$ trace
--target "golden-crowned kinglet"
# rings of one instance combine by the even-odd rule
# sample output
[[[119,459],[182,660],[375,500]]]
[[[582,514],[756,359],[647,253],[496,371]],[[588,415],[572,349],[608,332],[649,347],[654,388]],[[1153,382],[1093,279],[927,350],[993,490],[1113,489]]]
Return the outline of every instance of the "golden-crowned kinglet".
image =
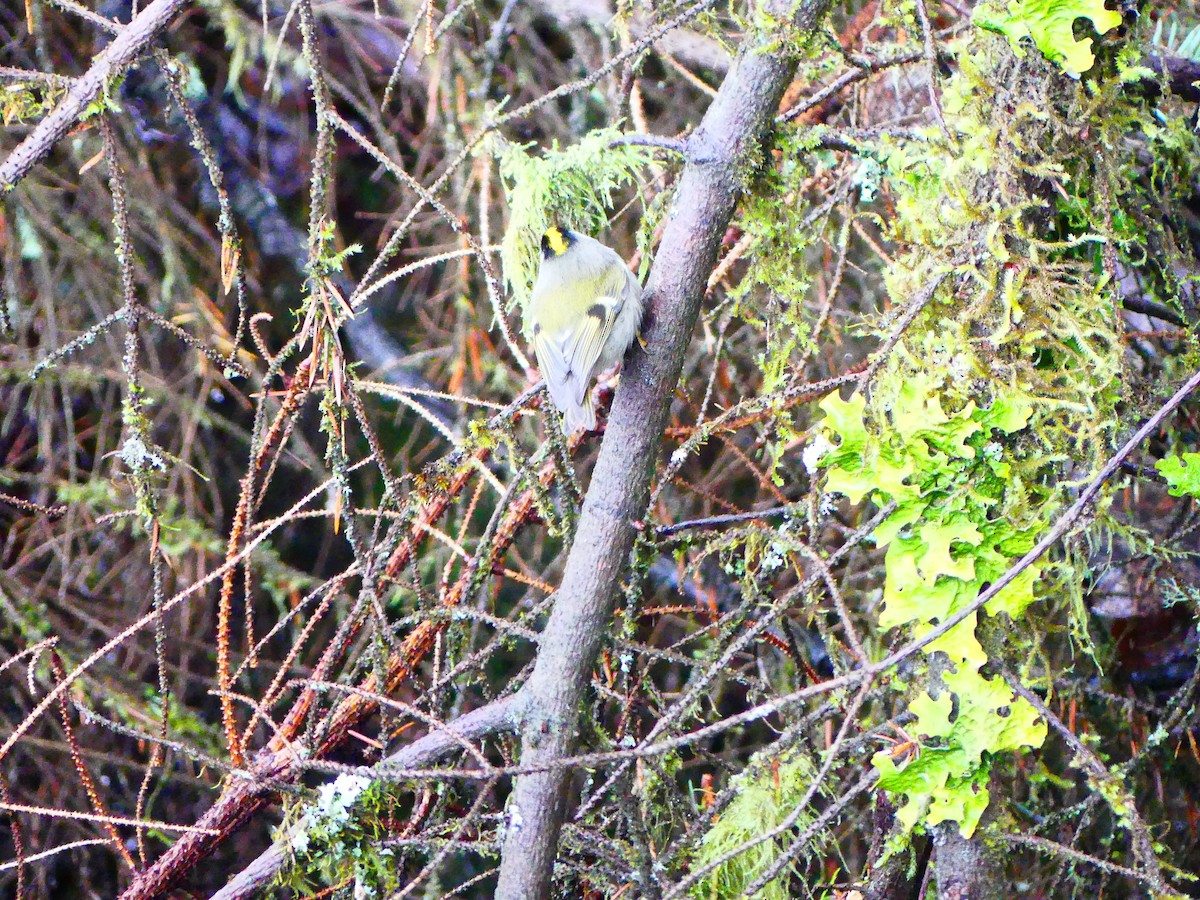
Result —
[[[617,253],[593,238],[562,228],[550,227],[541,240],[542,262],[525,315],[525,332],[531,338],[539,366],[555,406],[563,413],[565,430],[570,433],[580,426],[590,431],[596,427],[595,412],[589,389],[596,375],[618,364],[638,333],[643,309],[641,286]]]

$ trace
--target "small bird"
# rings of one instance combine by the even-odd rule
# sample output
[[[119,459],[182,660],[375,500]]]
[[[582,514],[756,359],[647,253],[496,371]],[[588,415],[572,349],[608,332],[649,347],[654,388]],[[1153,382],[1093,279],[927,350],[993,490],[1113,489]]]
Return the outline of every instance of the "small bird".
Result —
[[[550,227],[541,239],[542,262],[525,316],[526,333],[531,337],[537,361],[554,404],[562,412],[567,433],[581,427],[592,431],[596,426],[596,416],[589,388],[598,374],[617,365],[638,334],[643,311],[642,289],[618,253],[591,237],[558,227]]]

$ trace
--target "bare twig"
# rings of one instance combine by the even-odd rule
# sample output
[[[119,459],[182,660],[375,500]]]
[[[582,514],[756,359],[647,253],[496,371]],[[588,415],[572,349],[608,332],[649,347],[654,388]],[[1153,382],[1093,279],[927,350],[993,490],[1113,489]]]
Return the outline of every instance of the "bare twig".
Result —
[[[86,73],[74,81],[63,99],[13,151],[0,167],[0,196],[7,194],[74,126],[108,83],[134,62],[189,0],[153,0],[126,26],[105,49],[98,54]]]
[[[869,365],[859,376],[860,388],[869,385],[874,376],[886,362],[891,352],[899,342],[909,327],[932,300],[941,284],[951,271],[943,269],[933,276],[910,300],[899,320],[891,330],[883,345],[872,354]]]
[[[996,836],[1007,843],[1031,848],[1047,854],[1091,866],[1107,872],[1118,874],[1157,890],[1161,890],[1161,883],[1157,884],[1143,872],[1090,855],[1053,841],[1033,835],[1009,833],[1001,833]]]
[[[1002,673],[1010,688],[1032,706],[1060,736],[1073,752],[1073,761],[1082,763],[1096,785],[1108,785],[1103,789],[1096,789],[1099,795],[1121,809],[1113,809],[1118,818],[1127,821],[1134,852],[1144,872],[1134,876],[1151,884],[1160,895],[1165,889],[1161,867],[1154,849],[1154,841],[1146,824],[1136,807],[1134,799],[1120,782],[1120,776],[1109,769],[1089,747],[1032,691],[1011,671],[1004,669]]]
[[[626,145],[655,147],[671,151],[681,156],[687,157],[687,140],[671,138],[649,134],[631,134],[621,136],[610,143],[612,147]]]
[[[851,85],[864,80],[876,73],[892,67],[912,64],[925,58],[925,51],[922,49],[898,53],[885,59],[873,60],[863,60],[855,67],[844,73],[828,85],[788,110],[778,117],[781,122],[791,122],[813,109]]]
[[[4,492],[0,491],[0,503],[26,512],[39,514],[51,520],[61,519],[67,513],[68,509],[67,505],[58,504],[51,506],[44,505],[13,496]]]
[[[927,82],[927,90],[931,109],[940,129],[948,140],[954,140],[946,124],[937,90],[936,81],[938,62],[938,56],[935,39],[924,0],[915,0],[915,7],[923,42],[923,54],[928,65]]]
[[[712,516],[680,522],[658,527],[655,531],[659,537],[667,537],[686,530],[714,528],[718,526],[760,520],[788,514],[794,511],[796,507],[792,505],[784,505],[761,510],[755,510],[739,513]]]

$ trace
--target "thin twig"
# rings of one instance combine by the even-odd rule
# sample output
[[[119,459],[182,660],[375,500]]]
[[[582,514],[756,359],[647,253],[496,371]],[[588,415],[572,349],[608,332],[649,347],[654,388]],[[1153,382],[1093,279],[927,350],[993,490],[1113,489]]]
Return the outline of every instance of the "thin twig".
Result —
[[[723,525],[754,521],[788,514],[794,511],[796,507],[793,503],[783,506],[778,506],[767,509],[730,514],[713,516],[690,520],[657,527],[654,533],[661,538],[665,538],[686,530],[714,528]]]
[[[1153,837],[1137,809],[1134,799],[1125,788],[1117,774],[1112,772],[1084,742],[1054,714],[1052,710],[1010,670],[1002,668],[1002,674],[1011,689],[1032,706],[1060,736],[1072,751],[1074,762],[1081,762],[1097,785],[1097,793],[1113,806],[1117,819],[1126,821],[1130,830],[1134,852],[1145,872],[1134,876],[1150,883],[1160,895],[1165,889],[1161,867],[1154,849]],[[1111,793],[1119,792],[1117,798]],[[1098,786],[1107,785],[1107,790]]]

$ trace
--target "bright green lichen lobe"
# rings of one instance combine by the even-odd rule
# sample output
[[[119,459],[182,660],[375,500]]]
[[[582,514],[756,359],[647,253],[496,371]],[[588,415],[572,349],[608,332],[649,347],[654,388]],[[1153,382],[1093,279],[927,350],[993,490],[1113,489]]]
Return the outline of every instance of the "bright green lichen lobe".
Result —
[[[1036,401],[1019,389],[998,391],[986,408],[969,401],[950,413],[941,404],[954,391],[946,381],[928,373],[915,373],[895,385],[888,407],[871,416],[860,392],[845,400],[833,395],[822,403],[827,429],[841,442],[822,461],[828,468],[827,489],[843,493],[854,502],[869,497],[880,503],[896,503],[895,511],[875,530],[875,542],[888,548],[880,627],[907,626],[919,637],[972,602],[986,584],[998,578],[1037,538],[1037,522],[1022,514],[1023,492],[1013,489],[1012,437],[1026,430]],[[939,739],[902,767],[884,750],[873,758],[884,788],[909,798],[898,815],[907,828],[955,820],[964,835],[971,835],[988,803],[986,785],[989,767],[982,754],[1039,746],[1047,733],[1031,707],[1000,683],[979,673],[989,657],[976,636],[976,613],[925,647],[926,652],[942,651],[954,665],[937,700],[923,692],[909,704],[916,717],[915,734]],[[987,612],[1018,617],[1032,602],[1041,564],[1029,567],[988,605]],[[952,695],[956,701],[956,717],[950,722]]]
[[[1200,497],[1200,453],[1188,452],[1180,455],[1167,457],[1157,462],[1156,467],[1158,471],[1168,483],[1170,492],[1174,496],[1185,496]]]
[[[957,823],[961,834],[971,836],[990,800],[987,785],[990,767],[984,755],[1041,746],[1048,730],[1029,704],[1017,698],[1001,679],[984,677],[975,670],[963,667],[944,676],[945,690],[935,699],[924,691],[910,702],[909,709],[917,718],[909,730],[922,744],[920,751],[898,761],[890,751],[879,751],[871,762],[879,772],[881,788],[911,798],[897,813],[902,824],[911,831],[921,823],[933,825],[948,821]]]
[[[1106,8],[1103,0],[1000,0],[976,6],[972,18],[975,25],[1006,35],[1018,55],[1023,52],[1021,45],[1024,38],[1030,38],[1043,55],[1073,77],[1078,77],[1091,68],[1095,61],[1091,38],[1076,39],[1074,32],[1076,20],[1089,19],[1096,32],[1102,35],[1120,25],[1122,21],[1120,13]]]
[[[885,559],[877,625],[920,639],[965,609],[1027,553],[1110,455],[1136,407],[1112,272],[1137,269],[1162,302],[1177,304],[1182,293],[1169,270],[1144,252],[1147,245],[1176,246],[1160,221],[1146,213],[1194,174],[1182,148],[1196,142],[1122,90],[1130,59],[1108,67],[1112,74],[1089,83],[1065,79],[1036,54],[1017,55],[1003,43],[977,30],[958,49],[958,71],[943,84],[943,112],[949,140],[939,126],[880,155],[880,190],[894,210],[889,236],[899,249],[883,271],[893,308],[874,328],[885,342],[907,313],[911,321],[866,388],[824,399],[817,438],[826,491],[891,511],[872,534]],[[907,739],[873,757],[882,787],[904,799],[898,818],[910,830],[953,821],[964,836],[974,833],[990,801],[986,787],[992,768],[1007,753],[1041,746],[1047,726],[993,669],[997,663],[1028,673],[1045,632],[1062,624],[1034,624],[1045,596],[1058,598],[1077,648],[1089,649],[1081,592],[1085,567],[1078,542],[1061,545],[1026,567],[993,600],[921,648],[928,665],[903,687],[913,721]],[[1027,33],[1053,62],[1076,75],[1093,65],[1090,44],[1072,38],[1071,23],[1085,15],[1104,33],[1120,20],[1100,4],[1024,3],[977,13],[977,21],[1015,38]],[[1161,151],[1164,171],[1145,171],[1125,138],[1137,131]],[[1183,488],[1198,479],[1183,465],[1163,471]],[[1105,523],[1111,493],[1100,493],[1093,515]]]

